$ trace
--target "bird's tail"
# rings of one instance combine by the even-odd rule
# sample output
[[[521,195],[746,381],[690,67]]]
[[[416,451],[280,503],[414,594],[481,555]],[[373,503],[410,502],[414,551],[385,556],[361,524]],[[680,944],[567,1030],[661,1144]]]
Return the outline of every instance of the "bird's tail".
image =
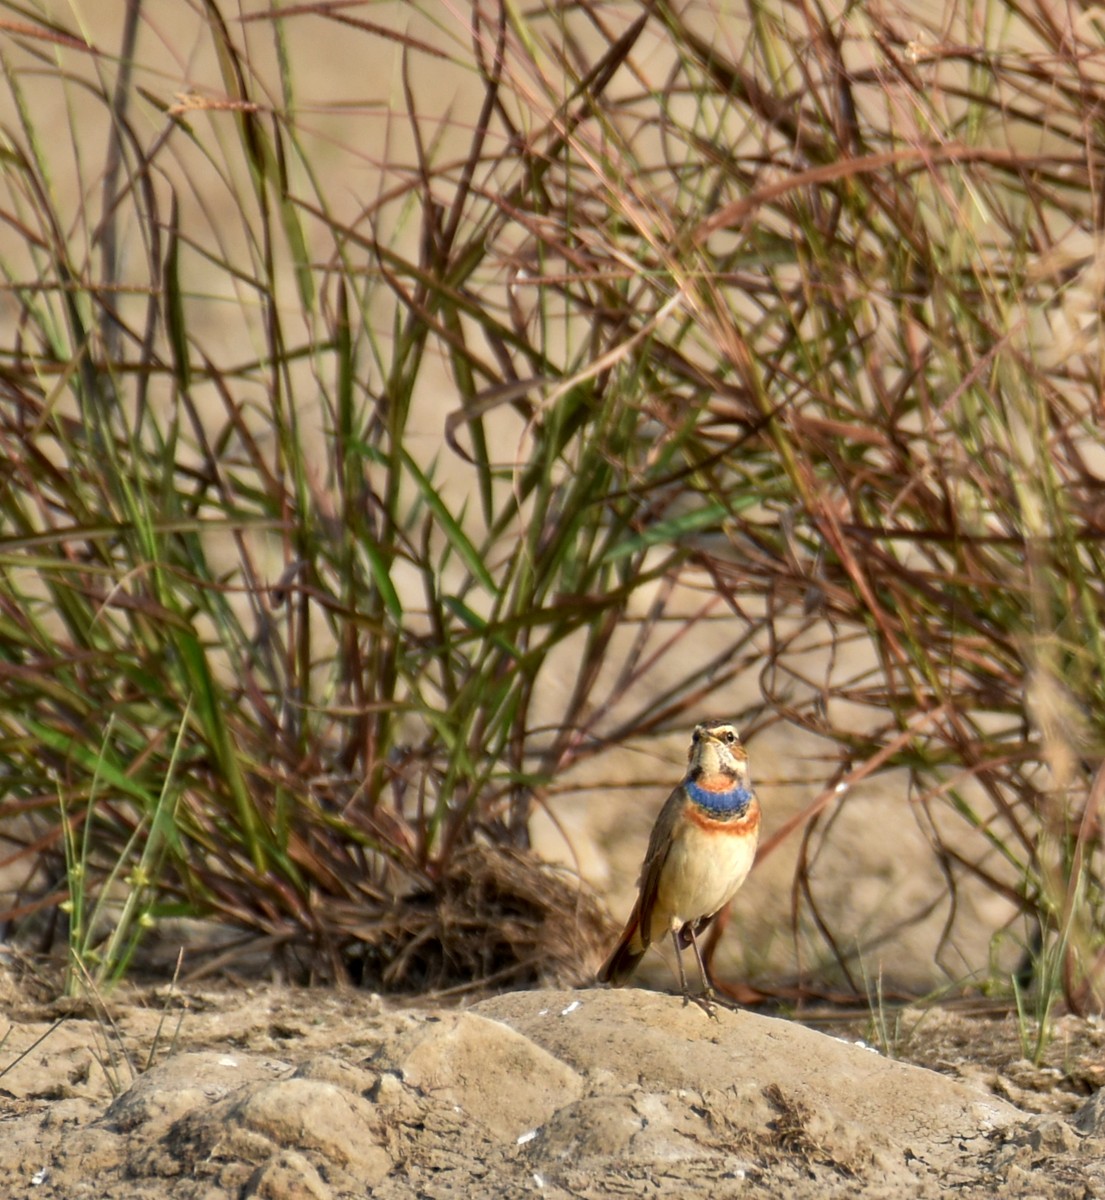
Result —
[[[647,948],[643,944],[638,932],[639,922],[638,912],[634,910],[615,948],[597,974],[598,981],[616,987],[624,986],[645,954]]]

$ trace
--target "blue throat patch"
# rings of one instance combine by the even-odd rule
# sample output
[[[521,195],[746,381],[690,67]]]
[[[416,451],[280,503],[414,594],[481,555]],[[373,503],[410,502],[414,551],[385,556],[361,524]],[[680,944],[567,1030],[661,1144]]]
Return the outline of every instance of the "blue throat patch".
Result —
[[[714,792],[702,788],[694,781],[689,779],[684,782],[685,791],[694,803],[705,810],[712,816],[723,818],[741,817],[746,813],[752,799],[752,792],[746,787],[739,785],[726,792]]]

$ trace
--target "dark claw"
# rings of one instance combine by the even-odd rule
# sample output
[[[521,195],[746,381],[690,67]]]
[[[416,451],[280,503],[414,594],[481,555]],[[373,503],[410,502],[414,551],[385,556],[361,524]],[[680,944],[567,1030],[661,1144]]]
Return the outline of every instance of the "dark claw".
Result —
[[[684,998],[684,1003],[692,1001],[703,1010],[710,1019],[717,1021],[717,1006],[712,990],[708,993],[702,993],[692,997],[688,996]]]

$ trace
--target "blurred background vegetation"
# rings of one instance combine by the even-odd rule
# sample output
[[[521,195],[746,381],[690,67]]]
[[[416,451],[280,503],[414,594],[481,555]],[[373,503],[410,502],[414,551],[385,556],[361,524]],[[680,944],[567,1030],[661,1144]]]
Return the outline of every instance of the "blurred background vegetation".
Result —
[[[336,3],[0,1],[0,864],[6,936],[28,949],[68,947],[72,967],[103,983],[123,975],[146,931],[177,917],[215,918],[297,975],[410,988],[581,975],[610,928],[599,903],[528,852],[533,812],[556,816],[556,780],[628,739],[687,728],[740,685],[742,726],[810,731],[828,746],[818,788],[767,843],[795,848],[791,897],[849,985],[863,987],[809,880],[859,782],[908,771],[909,804],[943,880],[949,927],[967,882],[1002,900],[995,938],[1015,926],[1024,961],[1014,985],[1091,1010],[1104,999],[1100,816],[1105,715],[1101,120],[1105,91],[1105,28],[1091,4],[752,3]]]

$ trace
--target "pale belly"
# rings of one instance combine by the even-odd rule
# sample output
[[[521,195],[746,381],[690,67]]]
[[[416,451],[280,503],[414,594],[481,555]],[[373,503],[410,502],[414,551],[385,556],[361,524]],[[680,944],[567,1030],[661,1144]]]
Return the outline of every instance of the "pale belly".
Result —
[[[715,914],[731,900],[746,878],[755,857],[757,837],[718,833],[712,834],[691,823],[683,826],[670,851],[660,879],[651,921],[650,942],[666,936],[672,928]]]

